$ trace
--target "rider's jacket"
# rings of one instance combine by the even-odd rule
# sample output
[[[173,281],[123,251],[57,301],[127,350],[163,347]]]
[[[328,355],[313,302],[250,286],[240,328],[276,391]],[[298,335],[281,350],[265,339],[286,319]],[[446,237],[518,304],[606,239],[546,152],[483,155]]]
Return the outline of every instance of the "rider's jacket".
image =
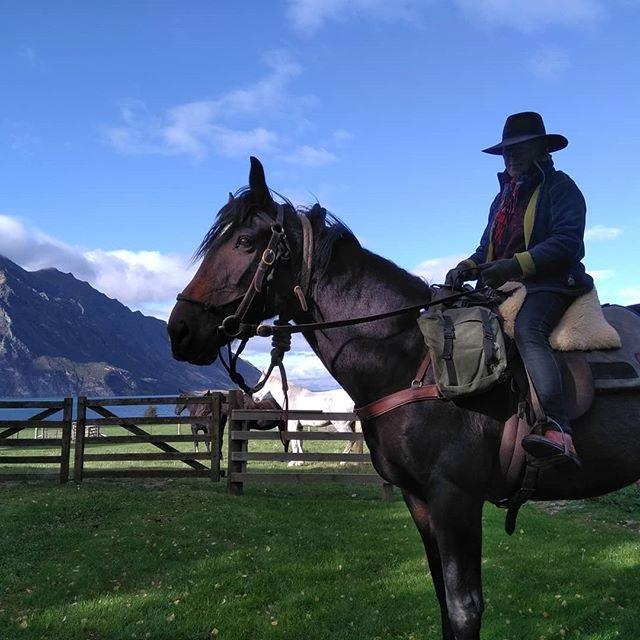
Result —
[[[574,295],[581,295],[593,288],[593,279],[586,273],[582,260],[585,254],[584,241],[586,206],[583,195],[573,180],[565,173],[555,170],[552,159],[549,157],[534,164],[541,173],[541,182],[531,197],[524,217],[525,251],[515,254],[524,274],[523,280],[530,292],[552,290]],[[469,260],[476,265],[493,260],[492,229],[501,198],[499,192],[490,208],[488,224],[482,236],[479,246]],[[506,171],[498,174],[501,190],[509,176]]]

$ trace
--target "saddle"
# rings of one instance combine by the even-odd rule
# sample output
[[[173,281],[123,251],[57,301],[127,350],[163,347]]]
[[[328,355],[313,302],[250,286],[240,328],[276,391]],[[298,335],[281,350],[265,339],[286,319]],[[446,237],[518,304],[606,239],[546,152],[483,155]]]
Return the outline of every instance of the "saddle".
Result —
[[[617,346],[607,349],[557,351],[562,369],[564,397],[569,419],[574,421],[589,410],[597,393],[640,388],[640,315],[630,308],[617,305],[604,305],[601,311],[602,319],[615,333]],[[513,532],[519,507],[535,493],[539,474],[545,463],[528,459],[521,445],[522,438],[530,432],[531,421],[521,405],[518,412],[505,423],[499,453],[500,467],[510,499],[497,505],[509,508],[505,525],[508,534]],[[575,327],[569,327],[568,332],[575,331]],[[598,340],[604,335],[600,332]]]

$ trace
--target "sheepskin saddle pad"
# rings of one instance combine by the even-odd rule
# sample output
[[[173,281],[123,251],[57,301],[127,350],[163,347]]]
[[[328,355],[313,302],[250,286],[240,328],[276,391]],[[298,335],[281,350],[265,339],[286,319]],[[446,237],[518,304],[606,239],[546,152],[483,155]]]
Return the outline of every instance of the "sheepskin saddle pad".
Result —
[[[640,316],[629,308],[617,305],[600,305],[597,293],[595,289],[573,301],[550,337],[550,344],[556,351],[567,352],[563,358],[570,369],[585,368],[585,362],[591,373],[595,390],[606,390],[640,388]],[[520,283],[508,283],[501,290],[512,293],[499,307],[498,312],[503,321],[503,330],[513,339],[515,319],[526,296],[526,288]]]
[[[621,347],[621,342],[619,334],[605,319],[595,288],[588,293],[577,298],[569,307],[550,337],[550,344],[557,351],[582,351],[602,349],[616,349]],[[512,293],[499,307],[498,312],[503,320],[503,329],[509,337],[514,338],[514,327],[516,318],[526,296],[526,287],[519,283],[508,283],[501,290]]]

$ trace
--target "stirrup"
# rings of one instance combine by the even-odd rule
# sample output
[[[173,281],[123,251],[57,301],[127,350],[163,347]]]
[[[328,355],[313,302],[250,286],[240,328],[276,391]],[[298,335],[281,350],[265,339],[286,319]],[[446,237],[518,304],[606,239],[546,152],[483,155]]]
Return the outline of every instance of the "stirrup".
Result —
[[[550,466],[570,462],[581,468],[581,463],[576,453],[570,449],[567,443],[567,437],[572,437],[560,429],[562,440],[562,445],[545,436],[550,430],[557,431],[559,430],[552,428],[557,424],[553,421],[549,421],[550,428],[544,430],[545,435],[530,434],[524,437],[522,441],[522,447],[526,452],[540,462]]]

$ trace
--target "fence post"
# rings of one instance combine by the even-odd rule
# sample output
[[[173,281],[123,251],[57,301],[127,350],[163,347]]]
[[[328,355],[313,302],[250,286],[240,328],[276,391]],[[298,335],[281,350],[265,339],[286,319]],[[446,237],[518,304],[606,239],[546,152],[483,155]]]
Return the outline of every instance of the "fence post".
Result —
[[[393,496],[393,485],[385,482],[384,484],[383,482],[383,501],[388,501],[392,500]]]
[[[62,437],[61,454],[60,477],[60,483],[66,483],[69,479],[70,453],[71,447],[71,440],[72,418],[73,401],[71,397],[66,397],[63,402],[63,416]]]
[[[83,478],[83,470],[86,420],[86,396],[78,396],[78,404],[76,426],[76,431],[74,457],[74,482],[81,483]]]
[[[210,477],[211,481],[218,482],[220,479],[221,453],[222,444],[220,434],[220,425],[222,394],[219,392],[213,393],[209,401],[210,405],[209,429],[208,429],[210,441]]]
[[[241,391],[237,390],[231,390],[228,395],[228,416],[227,421],[229,429],[228,432],[228,458],[227,487],[228,493],[235,495],[241,495],[243,492],[243,480],[238,480],[232,481],[232,474],[237,473],[243,473],[246,468],[246,461],[233,461],[233,453],[238,453],[247,452],[248,448],[248,440],[235,440],[232,435],[235,430],[246,430],[246,422],[232,419],[232,414],[233,410],[242,407],[241,398]]]

